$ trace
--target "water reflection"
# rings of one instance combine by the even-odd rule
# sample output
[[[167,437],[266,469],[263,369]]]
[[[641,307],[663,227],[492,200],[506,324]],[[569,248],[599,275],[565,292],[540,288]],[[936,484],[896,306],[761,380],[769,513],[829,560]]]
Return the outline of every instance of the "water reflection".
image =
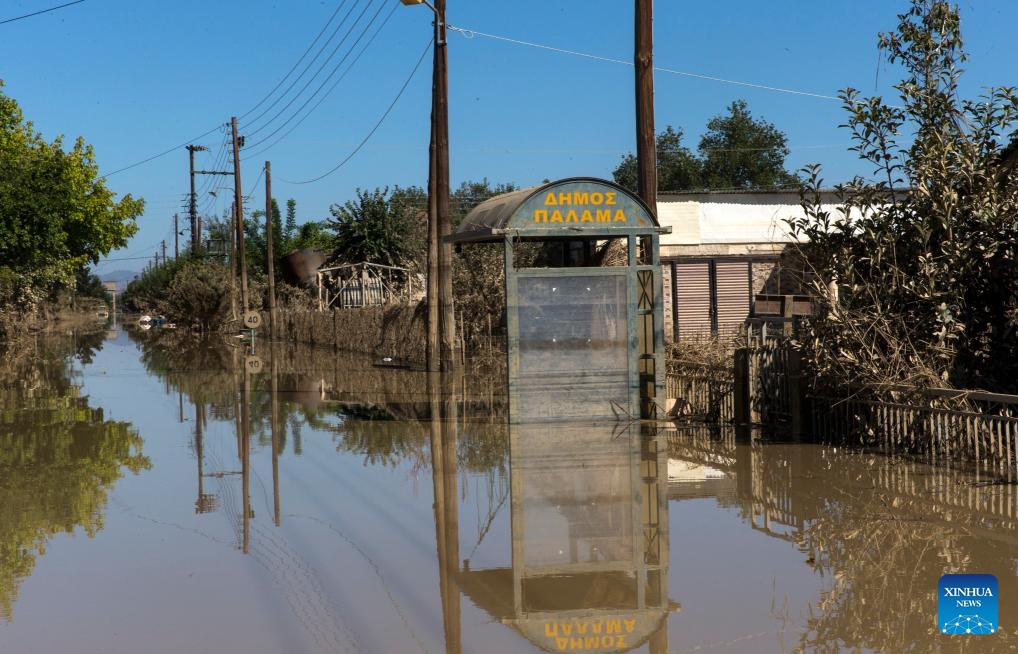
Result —
[[[512,491],[512,570],[465,573],[468,578],[477,575],[490,594],[494,590],[503,602],[495,615],[539,647],[557,651],[624,651],[650,639],[651,651],[667,652],[666,614],[678,606],[668,598],[669,547],[665,473],[667,467],[663,442],[651,428],[630,427],[619,433],[616,425],[571,426],[521,425],[510,428]]]
[[[164,382],[170,420],[184,401],[188,426],[160,460],[179,452],[180,468],[158,465],[167,488],[179,481],[179,491],[157,501],[142,497],[131,512],[160,519],[129,528],[154,529],[173,544],[156,553],[189,570],[202,555],[210,558],[208,587],[243,588],[252,604],[233,617],[257,643],[279,626],[281,651],[676,651],[948,651],[1011,646],[1018,635],[1006,616],[1018,615],[1018,488],[994,485],[958,471],[831,448],[801,445],[740,445],[724,430],[604,425],[506,425],[503,396],[468,378],[442,379],[410,371],[375,369],[366,361],[316,350],[257,344],[260,372],[247,369],[250,347],[173,341],[145,348],[143,363]],[[986,572],[998,576],[1004,633],[973,645],[935,633],[936,581],[945,572]],[[193,610],[220,617],[231,608],[208,601]],[[175,651],[194,651],[194,643],[182,637]],[[32,404],[23,393],[16,406]]]
[[[58,533],[75,534],[79,528],[91,538],[104,528],[104,514],[110,491],[127,469],[136,474],[152,465],[142,453],[143,440],[129,423],[105,419],[103,409],[92,407],[74,377],[71,358],[89,362],[105,336],[100,333],[40,339],[22,351],[5,353],[4,365],[0,371],[0,618],[11,621],[20,583],[33,572],[38,557],[45,554],[48,544]]]
[[[801,552],[803,563],[821,583],[822,590],[806,609],[796,648],[808,651],[838,651],[844,649],[890,652],[976,647],[983,652],[1006,647],[1018,634],[1010,618],[1018,613],[1018,490],[1015,486],[987,483],[958,470],[824,446],[782,445],[737,445],[731,435],[689,429],[668,437],[669,467],[675,471],[700,468],[702,479],[691,485],[688,479],[670,476],[669,495],[674,501],[714,496],[720,506],[736,506],[746,525],[756,532],[788,542]],[[970,642],[942,638],[936,631],[937,583],[941,574],[963,572],[996,574],[1000,584],[1001,639]]]

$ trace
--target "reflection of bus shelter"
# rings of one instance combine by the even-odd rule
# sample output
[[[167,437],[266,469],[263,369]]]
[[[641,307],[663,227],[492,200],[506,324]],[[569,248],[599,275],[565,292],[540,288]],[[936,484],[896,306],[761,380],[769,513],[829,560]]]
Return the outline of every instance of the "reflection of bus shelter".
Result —
[[[614,433],[610,425],[557,425],[553,428],[534,423],[510,426],[511,522],[512,559],[510,568],[463,569],[458,576],[459,586],[477,605],[545,651],[625,652],[649,642],[649,652],[667,652],[667,616],[679,607],[668,598],[669,561],[666,470],[667,452],[663,438],[637,433]]]
[[[472,209],[450,240],[455,243],[500,242],[504,244],[510,410],[510,421],[589,418],[654,418],[664,394],[663,304],[658,237],[670,230],[659,227],[652,213],[640,199],[611,182],[589,178],[571,178],[494,197]],[[543,255],[526,265],[518,255],[518,244],[537,241],[543,245]],[[603,265],[614,243],[620,245],[622,265]]]

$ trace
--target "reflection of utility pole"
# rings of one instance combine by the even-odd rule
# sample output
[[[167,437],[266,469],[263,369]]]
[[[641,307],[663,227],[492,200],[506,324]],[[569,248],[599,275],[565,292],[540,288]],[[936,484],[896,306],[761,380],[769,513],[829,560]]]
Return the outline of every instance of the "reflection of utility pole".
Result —
[[[195,505],[195,512],[199,514],[209,513],[215,509],[215,496],[204,492],[203,449],[203,432],[205,425],[205,419],[204,406],[195,400],[194,404],[195,412],[195,447],[198,464],[198,493]]]
[[[428,377],[431,420],[431,446],[436,536],[445,641],[447,654],[459,654],[461,650],[461,625],[460,594],[457,576],[459,572],[458,492],[457,477],[457,407],[456,396],[449,378],[432,372]]]
[[[272,456],[272,464],[274,507],[274,522],[276,526],[280,526],[280,504],[279,471],[278,461],[280,446],[278,435],[278,390],[277,386],[278,370],[274,347],[270,342],[270,398],[271,408],[270,421]]]
[[[241,387],[240,391],[241,413],[240,422],[241,426],[240,435],[241,441],[242,481],[243,539],[242,550],[246,555],[249,551],[251,507],[249,490],[250,484],[250,448],[249,427],[250,415],[249,404],[250,400],[246,370],[241,373]]]

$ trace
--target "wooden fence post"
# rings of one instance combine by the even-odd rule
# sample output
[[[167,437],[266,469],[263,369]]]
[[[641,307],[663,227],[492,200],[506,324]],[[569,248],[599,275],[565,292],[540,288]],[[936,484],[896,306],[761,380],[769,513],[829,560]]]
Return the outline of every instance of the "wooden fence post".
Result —
[[[786,337],[791,337],[792,335],[794,320],[794,296],[790,295],[783,295],[781,303],[782,307],[783,325],[782,335]]]
[[[806,396],[806,385],[804,377],[804,368],[801,352],[791,349],[788,353],[787,364],[787,371],[789,406],[791,417],[791,436],[793,441],[801,443],[809,419],[808,412],[808,402]]]

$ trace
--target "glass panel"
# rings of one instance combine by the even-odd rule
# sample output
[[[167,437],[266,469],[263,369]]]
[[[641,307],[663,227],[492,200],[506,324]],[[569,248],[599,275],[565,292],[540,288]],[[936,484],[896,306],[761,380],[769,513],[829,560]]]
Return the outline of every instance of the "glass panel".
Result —
[[[625,275],[607,276],[551,277],[522,277],[518,279],[519,354],[520,374],[517,380],[520,402],[517,415],[522,419],[595,418],[613,417],[629,412],[627,292]]]
[[[522,497],[517,499],[521,515],[513,517],[522,525],[522,555],[526,575],[542,574],[542,568],[556,567],[561,575],[571,566],[579,566],[573,573],[584,569],[601,572],[610,564],[623,564],[630,569],[635,564],[634,547],[634,511],[640,511],[640,501],[634,494],[634,479],[639,473],[639,459],[632,456],[630,439],[613,433],[614,424],[575,426],[571,424],[553,428],[536,425],[516,427],[518,445],[512,453],[513,475],[521,475]]]

